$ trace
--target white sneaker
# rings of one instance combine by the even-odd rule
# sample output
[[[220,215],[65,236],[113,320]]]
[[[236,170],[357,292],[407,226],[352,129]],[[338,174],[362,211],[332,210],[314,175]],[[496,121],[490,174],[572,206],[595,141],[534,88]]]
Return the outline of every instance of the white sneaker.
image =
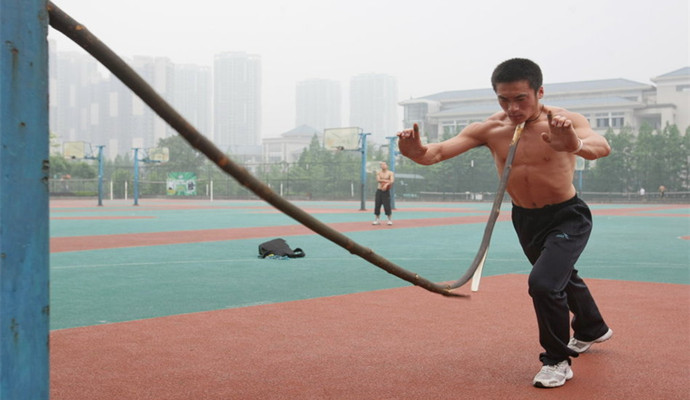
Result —
[[[573,372],[567,360],[565,360],[555,365],[544,365],[533,380],[533,386],[541,388],[551,388],[563,386],[567,380],[573,379]]]
[[[374,225],[380,225],[380,222],[377,220],[376,220],[371,224]]]
[[[389,226],[394,224],[391,222],[393,221],[388,220],[390,221],[387,221],[387,225],[389,225]]]
[[[605,341],[611,338],[613,334],[613,332],[610,328],[605,334],[598,338],[593,341],[588,342],[579,340],[574,337],[570,339],[568,344],[568,348],[578,353],[582,353],[586,351],[595,343],[600,343]]]

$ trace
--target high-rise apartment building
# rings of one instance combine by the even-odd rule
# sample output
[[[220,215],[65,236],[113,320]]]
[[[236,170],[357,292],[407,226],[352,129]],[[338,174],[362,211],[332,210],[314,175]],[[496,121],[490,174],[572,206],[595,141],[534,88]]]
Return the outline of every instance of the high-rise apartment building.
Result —
[[[213,136],[212,125],[212,75],[210,67],[190,64],[175,65],[174,76],[174,84],[172,100],[172,104],[179,113],[202,134],[211,140]]]
[[[350,80],[350,125],[361,128],[366,133],[371,133],[370,140],[379,144],[387,143],[386,137],[394,136],[397,132],[399,127],[398,108],[398,100],[397,80],[388,74],[359,74]]]
[[[75,52],[57,52],[57,62],[51,62],[50,66],[55,69],[49,72],[50,79],[55,81],[50,82],[51,94],[51,111],[56,114],[50,118],[50,126],[51,132],[58,137],[60,142],[68,142],[79,141],[92,142],[99,120],[99,108],[96,88],[103,80],[103,76],[99,74],[97,62],[87,54]]]
[[[133,68],[139,74],[152,86],[154,90],[168,102],[172,102],[174,91],[174,65],[167,57],[157,57],[135,56],[131,62]],[[159,117],[146,105],[137,98],[135,102],[136,107],[132,110],[142,118],[137,118],[138,124],[135,124],[132,131],[132,147],[145,148],[157,147],[160,139],[166,138],[174,134],[174,130],[164,121]]]
[[[342,96],[340,83],[336,81],[323,79],[311,79],[298,82],[296,88],[296,122],[295,126],[300,126],[304,125],[309,126],[320,132],[327,128],[337,128],[342,126],[341,110],[342,106]]]
[[[214,94],[214,142],[221,150],[236,155],[260,156],[261,152],[260,142],[261,124],[261,61],[260,56],[239,52],[226,52],[215,55],[213,84]]]
[[[53,47],[49,73],[51,93],[50,100],[51,115],[50,124],[51,132],[57,137],[56,144],[80,141],[92,146],[94,153],[97,146],[104,145],[106,157],[111,159],[118,155],[131,154],[132,148],[147,149],[158,146],[158,141],[176,133],[128,88],[112,75],[107,75],[98,69],[98,64],[90,55],[78,52],[57,52]],[[185,65],[175,65],[168,58],[136,56],[128,63],[165,99],[169,102],[191,123],[207,136],[211,137],[211,68]],[[57,147],[56,152],[62,151]]]
[[[111,159],[119,155],[131,154],[133,147],[142,147],[141,142],[136,145],[132,142],[134,137],[143,137],[146,131],[142,128],[144,116],[144,112],[147,108],[142,101],[132,94],[131,90],[115,77],[111,75],[102,82],[95,91],[99,93],[100,114],[99,123],[97,124],[98,130],[94,136],[92,146],[105,145],[104,154]],[[153,138],[147,142],[152,143]]]

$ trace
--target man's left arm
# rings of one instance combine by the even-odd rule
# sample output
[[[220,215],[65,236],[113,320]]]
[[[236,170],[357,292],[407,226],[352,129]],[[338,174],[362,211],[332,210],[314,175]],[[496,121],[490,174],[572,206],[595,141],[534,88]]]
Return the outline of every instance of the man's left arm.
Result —
[[[592,130],[586,118],[580,114],[562,111],[552,115],[549,109],[549,132],[542,133],[542,139],[551,146],[554,150],[564,152],[569,152],[589,160],[594,160],[608,155],[611,150],[607,140],[602,136]]]

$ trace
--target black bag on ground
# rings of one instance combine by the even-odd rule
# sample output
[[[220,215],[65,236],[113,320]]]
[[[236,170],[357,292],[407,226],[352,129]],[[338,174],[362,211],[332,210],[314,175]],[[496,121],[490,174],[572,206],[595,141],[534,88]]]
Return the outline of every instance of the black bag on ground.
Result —
[[[278,238],[262,243],[258,246],[259,258],[265,258],[271,256],[276,256],[281,257],[286,256],[290,258],[298,258],[306,256],[302,249],[299,248],[291,249],[284,239]]]

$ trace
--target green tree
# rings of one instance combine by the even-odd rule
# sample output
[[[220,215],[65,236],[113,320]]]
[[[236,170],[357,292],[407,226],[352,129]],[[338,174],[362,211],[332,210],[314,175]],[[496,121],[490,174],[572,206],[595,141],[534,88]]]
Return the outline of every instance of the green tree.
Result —
[[[68,160],[60,155],[49,155],[50,174],[53,179],[60,179],[60,178],[68,175],[72,178],[77,179],[93,179],[97,177],[97,162],[95,165],[92,163],[80,160]]]
[[[676,191],[683,190],[686,167],[689,153],[685,145],[686,140],[680,135],[680,132],[676,125],[667,125],[660,134],[660,142],[655,154],[658,159],[657,167],[652,174],[653,181],[649,182],[650,188],[655,190],[661,185],[665,185],[669,190]]]
[[[464,157],[463,165],[468,169],[464,179],[470,184],[465,186],[467,191],[478,193],[485,192],[495,192],[498,186],[499,180],[498,173],[491,152],[484,146],[469,150],[460,157]]]
[[[160,139],[158,143],[159,148],[167,147],[169,150],[169,161],[164,163],[155,163],[147,165],[147,179],[152,180],[166,180],[169,172],[192,172],[200,176],[202,172],[208,170],[204,168],[207,158],[191,146],[182,136],[176,135]]]
[[[681,173],[681,183],[677,190],[681,190],[685,191],[690,190],[690,127],[688,127],[685,132],[681,140],[682,158],[678,163],[683,166]]]
[[[634,162],[633,163],[634,187],[633,191],[637,191],[641,188],[650,189],[652,186],[652,182],[656,180],[655,176],[658,172],[660,167],[659,150],[662,147],[661,142],[662,138],[651,129],[647,129],[644,125],[638,133],[632,153]]]
[[[113,193],[114,197],[119,198],[124,198],[125,194],[125,182],[129,182],[128,186],[128,196],[131,196],[133,193],[133,187],[131,183],[133,182],[133,173],[132,169],[119,168],[114,171],[109,179],[113,182]]]
[[[49,156],[50,174],[53,179],[59,179],[66,174],[70,174],[70,165],[66,159],[62,156],[54,155]]]
[[[596,160],[594,167],[587,171],[585,183],[585,191],[600,192],[629,192],[634,190],[635,184],[635,180],[631,172],[633,168],[633,152],[635,139],[631,127],[624,127],[617,135],[610,127],[604,136],[607,140],[611,148],[611,153],[607,157]]]
[[[98,177],[97,167],[97,163],[94,165],[84,162],[72,163],[70,170],[70,174],[72,178],[83,179],[94,179]]]

